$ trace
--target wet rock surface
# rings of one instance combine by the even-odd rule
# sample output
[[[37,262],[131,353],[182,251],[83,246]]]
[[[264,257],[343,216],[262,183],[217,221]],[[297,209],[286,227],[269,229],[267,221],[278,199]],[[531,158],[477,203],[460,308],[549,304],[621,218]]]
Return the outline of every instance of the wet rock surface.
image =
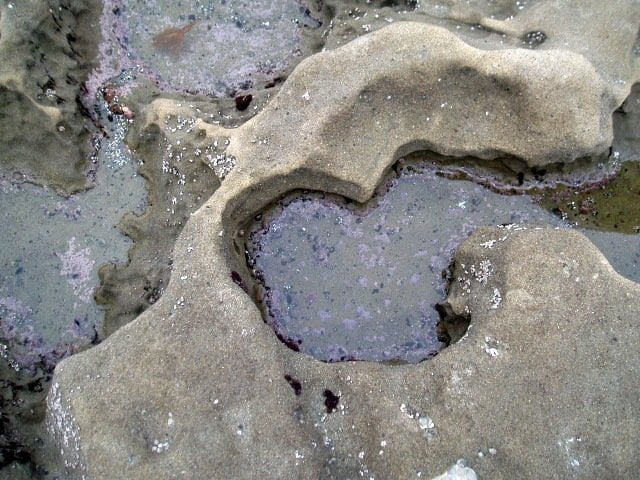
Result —
[[[0,138],[3,148],[0,164],[2,177],[49,186],[58,192],[69,194],[88,188],[92,185],[91,177],[86,174],[91,170],[90,123],[79,100],[95,56],[99,39],[92,31],[99,2],[95,0],[63,1],[51,9],[48,2],[32,2],[29,8],[17,7],[11,2],[3,2],[0,10]]]
[[[147,180],[148,200],[149,206],[142,215],[130,214],[124,216],[119,224],[119,229],[136,243],[129,253],[129,262],[125,264],[105,264],[100,270],[101,283],[96,293],[96,301],[105,307],[105,336],[136,317],[159,299],[168,285],[173,262],[172,255],[173,244],[189,217],[220,185],[221,170],[217,172],[207,165],[210,147],[203,136],[201,129],[195,128],[196,118],[205,114],[202,110],[185,106],[182,111],[171,102],[173,109],[169,113],[160,108],[140,117],[138,123],[129,134],[128,144],[144,161],[137,171]]]
[[[497,46],[498,38],[469,28],[460,37],[443,28],[413,23],[397,23],[302,62],[263,111],[237,129],[225,129],[201,119],[194,125],[210,148],[210,164],[221,185],[188,220],[174,249],[172,280],[154,306],[97,347],[59,363],[48,399],[48,424],[72,476],[95,478],[181,478],[257,478],[435,477],[462,459],[482,478],[562,478],[633,477],[638,467],[632,447],[638,442],[638,335],[634,325],[640,286],[617,275],[596,248],[577,232],[516,226],[477,230],[456,254],[447,312],[472,319],[464,338],[428,362],[394,367],[366,362],[323,363],[286,348],[262,320],[259,310],[242,288],[248,276],[243,250],[233,248],[236,231],[266,205],[292,189],[315,189],[365,202],[399,155],[426,148],[447,155],[474,155],[482,158],[513,157],[533,167],[608,150],[612,138],[611,115],[638,79],[638,59],[632,52],[637,32],[625,28],[609,53],[617,58],[616,68],[607,68],[607,58],[586,52],[541,48],[562,35],[545,26],[538,48]],[[639,12],[628,2],[614,5],[632,25]],[[177,104],[153,102],[146,114],[179,108]],[[490,37],[485,50],[469,46]],[[521,47],[521,34],[507,36]],[[560,2],[538,2],[557,9]],[[481,20],[470,15],[467,25]]]

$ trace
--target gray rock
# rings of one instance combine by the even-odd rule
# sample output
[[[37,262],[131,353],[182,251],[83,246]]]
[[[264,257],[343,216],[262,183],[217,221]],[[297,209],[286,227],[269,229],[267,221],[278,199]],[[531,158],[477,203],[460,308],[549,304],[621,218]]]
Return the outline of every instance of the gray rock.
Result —
[[[449,155],[512,156],[533,166],[572,159],[606,149],[611,141],[611,113],[617,98],[590,62],[569,50],[480,50],[471,47],[446,30],[423,24],[399,23],[304,61],[262,113],[233,131],[200,122],[197,127],[217,147],[212,166],[232,166],[216,192],[190,219],[175,247],[171,283],[157,304],[97,347],[59,363],[48,399],[48,425],[72,475],[81,478],[431,478],[457,466],[474,470],[480,478],[632,478],[639,467],[634,448],[638,441],[638,335],[632,323],[640,301],[639,286],[617,275],[594,246],[577,232],[519,227],[480,229],[457,253],[449,305],[454,314],[471,316],[471,327],[463,339],[431,360],[417,365],[392,366],[367,363],[325,364],[287,349],[265,325],[255,304],[232,279],[231,270],[246,276],[242,247],[242,224],[269,201],[294,188],[322,189],[364,201],[398,156],[421,147]],[[153,120],[173,111],[174,103],[157,100],[146,113]]]

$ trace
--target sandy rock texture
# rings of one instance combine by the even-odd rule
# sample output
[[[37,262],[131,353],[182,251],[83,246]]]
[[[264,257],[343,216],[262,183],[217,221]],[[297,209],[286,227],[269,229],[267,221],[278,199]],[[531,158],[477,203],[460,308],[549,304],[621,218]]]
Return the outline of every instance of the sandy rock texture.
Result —
[[[516,227],[480,229],[458,252],[449,302],[455,313],[472,317],[468,335],[432,360],[413,366],[388,366],[365,363],[324,364],[286,349],[262,322],[257,309],[239,287],[225,284],[216,268],[202,262],[174,271],[188,288],[170,290],[153,310],[116,332],[110,341],[59,366],[50,398],[50,419],[69,463],[91,478],[208,478],[272,478],[359,478],[361,472],[375,478],[431,478],[462,458],[482,478],[632,478],[639,465],[633,452],[638,440],[638,333],[633,320],[640,301],[639,286],[617,275],[593,245],[576,232]],[[201,233],[188,231],[177,245],[182,258],[196,252],[214,254]]]
[[[613,52],[626,59],[626,70],[602,72],[598,61],[570,49],[478,48],[443,27],[402,21],[303,61],[264,111],[237,129],[224,129],[199,121],[194,127],[195,138],[210,140],[212,167],[232,166],[211,198],[189,219],[176,245],[171,282],[158,303],[96,348],[60,362],[48,400],[49,428],[72,474],[79,478],[433,478],[461,460],[481,478],[632,478],[639,466],[633,450],[638,441],[638,333],[633,321],[640,303],[639,286],[617,275],[593,245],[576,232],[514,226],[478,230],[457,252],[449,301],[451,314],[471,317],[471,327],[463,339],[431,360],[417,365],[394,366],[368,363],[325,364],[292,351],[279,342],[248,295],[234,280],[249,285],[242,247],[242,227],[248,219],[280,194],[296,188],[326,190],[364,202],[398,156],[424,148],[444,154],[513,159],[514,164],[537,166],[603,152],[611,143],[611,114],[638,78],[638,57],[632,53],[637,33],[630,30]],[[148,118],[162,117],[177,108],[171,100],[157,100],[147,110]],[[638,16],[637,5],[625,4],[625,17]]]
[[[81,99],[83,84],[87,77],[97,50],[96,19],[101,8],[100,2],[93,0],[63,1],[56,5],[41,1],[9,2],[0,7],[0,140],[5,147],[0,160],[1,173],[11,178],[48,186],[63,194],[69,194],[91,187],[91,177],[86,174],[92,165],[89,158],[91,146],[88,119],[84,115]]]

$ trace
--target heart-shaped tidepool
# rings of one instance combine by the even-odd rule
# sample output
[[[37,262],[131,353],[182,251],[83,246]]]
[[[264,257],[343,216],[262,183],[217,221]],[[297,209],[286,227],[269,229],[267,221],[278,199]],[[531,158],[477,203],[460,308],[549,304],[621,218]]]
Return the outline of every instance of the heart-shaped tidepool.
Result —
[[[248,263],[263,290],[261,301],[265,319],[274,329],[279,338],[291,347],[324,361],[362,360],[418,362],[434,355],[447,345],[437,331],[439,316],[433,305],[443,300],[446,286],[443,274],[451,262],[454,250],[477,226],[529,222],[559,224],[558,219],[538,206],[527,196],[502,196],[470,182],[451,180],[437,176],[432,170],[412,170],[386,182],[384,189],[365,206],[355,206],[338,197],[319,194],[299,194],[287,197],[265,212],[250,226],[247,243]]]

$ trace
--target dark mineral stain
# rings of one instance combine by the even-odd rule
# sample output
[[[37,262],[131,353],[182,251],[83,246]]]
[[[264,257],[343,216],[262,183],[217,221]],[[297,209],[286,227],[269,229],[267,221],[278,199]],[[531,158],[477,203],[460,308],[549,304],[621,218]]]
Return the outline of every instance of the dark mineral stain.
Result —
[[[285,379],[293,389],[296,396],[300,396],[302,393],[302,385],[300,381],[296,378],[289,374],[285,374],[284,377]]]
[[[267,82],[264,86],[265,89],[268,89],[273,88],[283,83],[284,81],[284,79],[280,77],[276,77],[271,81]]]
[[[285,337],[285,336],[279,333],[276,333],[278,339],[283,343],[289,348],[294,351],[299,352],[300,350],[300,345],[302,344],[302,340],[289,337]]]
[[[329,389],[324,389],[323,396],[325,397],[324,404],[326,408],[326,413],[331,413],[335,412],[337,408],[339,403],[340,397],[336,395]]]
[[[254,97],[250,94],[245,94],[247,95],[240,95],[236,96],[234,100],[235,102],[236,107],[239,111],[243,111],[247,109],[252,101]]]
[[[544,180],[545,176],[547,173],[546,169],[535,166],[531,168],[531,172],[533,175],[536,181],[541,182],[545,181]]]
[[[231,273],[231,277],[234,283],[235,283],[239,286],[246,292],[248,292],[248,290],[245,284],[240,275],[237,271],[232,271]]]

